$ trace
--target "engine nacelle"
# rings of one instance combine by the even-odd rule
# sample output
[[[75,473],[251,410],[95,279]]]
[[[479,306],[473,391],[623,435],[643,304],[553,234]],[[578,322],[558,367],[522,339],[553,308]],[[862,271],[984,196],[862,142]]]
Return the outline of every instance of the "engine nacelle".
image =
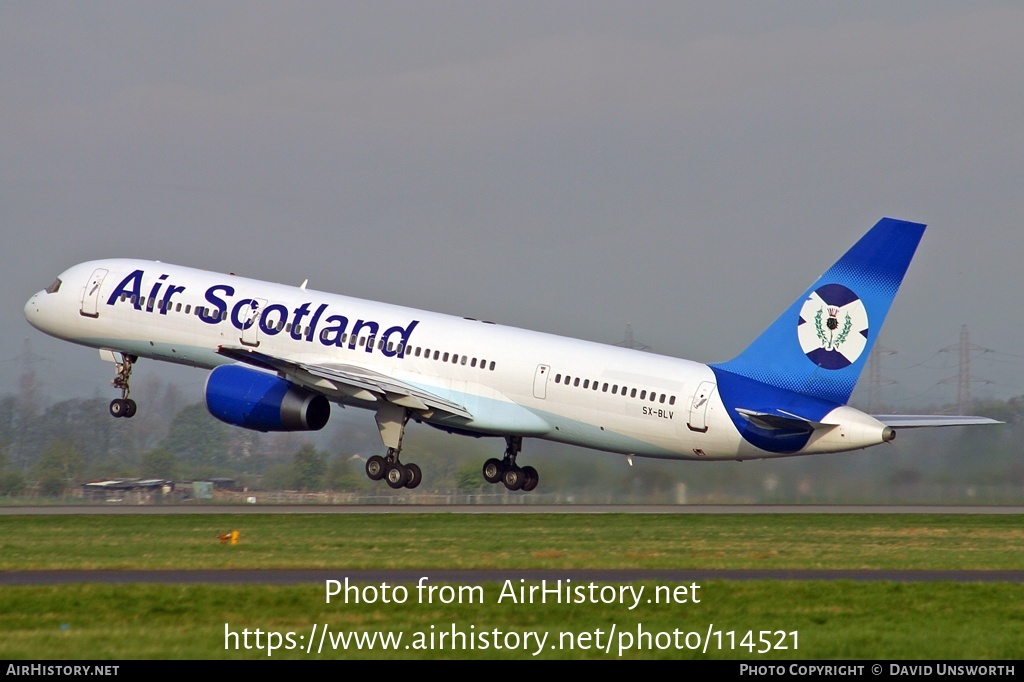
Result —
[[[233,425],[264,432],[271,431],[288,431],[321,430],[326,424],[330,415],[330,403],[323,395],[298,386],[276,375],[238,365],[223,365],[214,369],[207,379],[205,391],[207,408],[212,415],[220,420]]]

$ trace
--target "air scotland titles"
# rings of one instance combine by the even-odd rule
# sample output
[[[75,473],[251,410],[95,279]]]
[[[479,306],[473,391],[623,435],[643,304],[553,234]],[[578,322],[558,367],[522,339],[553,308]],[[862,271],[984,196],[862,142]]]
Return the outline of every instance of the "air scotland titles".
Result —
[[[378,350],[385,356],[401,358],[419,321],[411,320],[403,325],[394,325],[381,330],[382,325],[379,321],[359,319],[351,320],[348,316],[336,313],[327,303],[316,304],[312,301],[303,302],[292,309],[280,303],[265,305],[266,301],[237,294],[236,288],[229,284],[216,284],[207,288],[204,294],[205,306],[197,306],[194,313],[201,322],[213,325],[227,322],[243,333],[258,325],[259,334],[273,337],[285,331],[293,340],[311,343],[317,341],[324,346],[356,348],[360,338],[368,337],[373,340],[365,343],[364,350],[369,353]],[[144,270],[138,268],[120,281],[105,303],[111,307],[120,302],[133,306],[136,310],[165,315],[173,308],[175,295],[185,292],[188,287],[169,283],[167,274],[160,275],[150,287],[147,296],[143,295]]]

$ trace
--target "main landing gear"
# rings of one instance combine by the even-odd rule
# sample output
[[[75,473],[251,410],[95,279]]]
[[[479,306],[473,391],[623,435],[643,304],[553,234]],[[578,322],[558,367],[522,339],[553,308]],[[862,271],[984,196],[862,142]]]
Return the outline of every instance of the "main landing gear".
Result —
[[[528,492],[534,490],[539,482],[539,475],[536,469],[530,466],[520,468],[515,461],[522,448],[522,436],[507,436],[506,440],[507,446],[502,460],[494,458],[489,459],[484,463],[482,471],[483,476],[488,483],[495,483],[502,482],[509,491],[521,490]]]
[[[116,376],[112,383],[115,388],[121,389],[122,397],[111,401],[109,408],[110,415],[116,418],[131,418],[137,413],[137,403],[128,397],[130,392],[130,377],[134,363],[138,360],[138,356],[127,354],[115,354],[115,357],[120,357],[120,361],[115,360]]]
[[[374,455],[367,459],[365,470],[368,478],[375,481],[384,479],[390,488],[397,489],[404,487],[410,489],[416,488],[422,482],[422,471],[415,463],[402,464],[399,459],[405,427],[409,417],[409,410],[392,403],[384,403],[377,410],[376,419],[382,440],[388,449],[385,456]]]
[[[398,451],[393,448],[389,448],[385,457],[375,455],[368,458],[365,469],[368,477],[373,481],[384,479],[390,488],[397,489],[404,487],[411,489],[416,488],[422,480],[422,473],[420,467],[414,463],[402,464],[398,458]]]
[[[414,489],[423,481],[420,467],[413,463],[403,464],[399,460],[405,428],[410,416],[410,409],[385,401],[377,409],[375,417],[383,444],[388,448],[385,456],[374,455],[367,459],[365,469],[367,477],[372,481],[385,480],[388,486],[394,489],[407,488]],[[503,459],[489,458],[483,466],[483,476],[490,483],[502,483],[508,490],[529,492],[535,489],[539,480],[538,472],[532,466],[520,467],[516,464],[516,458],[522,448],[522,436],[506,436],[507,445]]]

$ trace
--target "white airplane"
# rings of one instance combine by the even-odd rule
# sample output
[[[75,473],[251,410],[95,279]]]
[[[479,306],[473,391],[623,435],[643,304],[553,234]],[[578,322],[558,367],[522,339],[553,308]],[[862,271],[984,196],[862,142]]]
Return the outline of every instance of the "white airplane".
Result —
[[[368,458],[366,474],[395,488],[415,488],[423,478],[418,465],[400,462],[405,426],[410,418],[458,435],[505,437],[505,457],[486,460],[483,478],[512,490],[533,490],[539,481],[536,468],[517,464],[524,437],[538,438],[637,457],[701,460],[743,460],[850,451],[892,441],[897,428],[999,423],[980,417],[903,415],[871,416],[846,405],[924,231],[924,225],[883,218],[736,359],[712,365],[377,302],[156,262],[130,259],[97,260],[73,266],[27,302],[24,313],[34,327],[52,336],[98,349],[103,358],[117,363],[114,385],[122,394],[109,405],[113,417],[133,417],[138,406],[129,396],[131,368],[142,357],[211,369],[204,391],[209,412],[227,423],[260,431],[319,430],[329,421],[330,403],[373,410],[387,455]]]

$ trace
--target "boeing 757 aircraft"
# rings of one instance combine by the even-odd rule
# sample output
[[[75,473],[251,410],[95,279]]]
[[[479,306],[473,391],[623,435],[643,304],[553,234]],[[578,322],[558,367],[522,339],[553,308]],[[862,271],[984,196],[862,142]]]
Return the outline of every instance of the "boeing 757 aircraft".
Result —
[[[73,266],[27,302],[24,313],[33,327],[53,336],[96,349],[117,368],[114,383],[122,395],[110,403],[111,416],[131,418],[138,407],[129,396],[132,368],[141,357],[211,369],[204,392],[209,413],[230,424],[260,431],[319,430],[328,422],[332,403],[373,410],[386,453],[367,459],[366,475],[396,488],[415,488],[423,478],[418,465],[400,462],[405,426],[410,419],[459,435],[504,437],[504,457],[487,459],[483,478],[512,490],[533,490],[539,481],[536,468],[517,464],[524,438],[539,438],[635,457],[701,460],[742,460],[850,451],[892,441],[898,428],[998,423],[981,417],[900,415],[872,416],[846,405],[926,226],[885,217],[787,308],[745,351],[730,361],[712,365],[430,312],[157,262],[131,259],[96,260]]]

